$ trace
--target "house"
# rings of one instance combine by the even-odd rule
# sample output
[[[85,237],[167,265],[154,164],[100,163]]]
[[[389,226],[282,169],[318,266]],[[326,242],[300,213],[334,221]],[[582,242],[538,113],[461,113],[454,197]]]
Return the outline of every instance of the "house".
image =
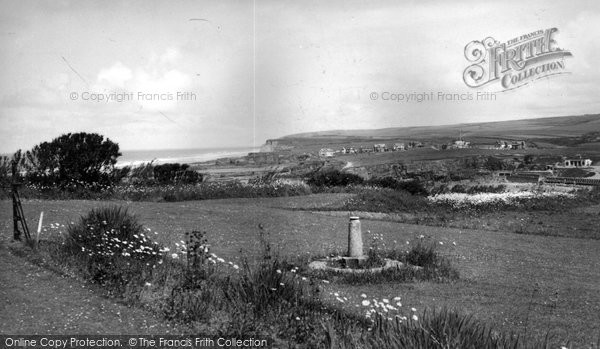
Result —
[[[418,148],[416,147],[420,148],[425,146],[424,145],[422,142],[411,142],[413,141],[409,142],[407,148]]]
[[[511,171],[507,171],[502,170],[498,171],[495,171],[495,175],[499,177],[510,177],[512,173]]]
[[[553,165],[547,165],[546,168],[550,170],[569,168],[591,167],[593,163],[592,159],[587,158],[583,158],[580,156],[576,158],[569,158],[563,157],[562,163],[558,162]]]
[[[509,149],[509,145],[506,141],[498,140],[494,145],[495,148],[498,149]]]
[[[387,148],[385,144],[374,144],[373,149],[374,152],[383,152],[387,151]]]
[[[464,149],[472,147],[470,142],[463,139],[462,136],[462,131],[461,129],[458,139],[453,141],[450,145],[451,148],[456,149]]]
[[[356,154],[357,152],[357,151],[354,147],[350,147],[348,148],[344,147],[341,149],[341,153],[344,154]]]
[[[452,144],[452,148],[457,149],[463,149],[470,148],[470,143],[471,142],[460,139],[459,140],[455,140]]]
[[[335,153],[336,152],[332,149],[328,148],[322,148],[321,150],[320,148],[319,155],[321,157],[333,157]]]
[[[509,142],[507,141],[500,140],[495,143],[494,147],[497,149],[507,149],[512,150],[525,149],[526,147],[526,142],[524,141],[511,141]]]
[[[510,149],[525,149],[526,147],[526,143],[523,141],[514,141],[516,142],[512,142],[511,145]]]
[[[402,151],[406,150],[406,147],[404,143],[395,143],[393,146],[392,150],[395,151]]]
[[[578,167],[590,167],[592,164],[592,160],[590,159],[576,158],[565,158],[563,162],[563,167],[577,168]]]

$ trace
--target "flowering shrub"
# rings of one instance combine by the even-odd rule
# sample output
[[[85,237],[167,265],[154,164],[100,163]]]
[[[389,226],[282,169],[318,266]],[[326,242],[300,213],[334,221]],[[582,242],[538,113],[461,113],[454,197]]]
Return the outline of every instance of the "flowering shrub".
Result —
[[[524,207],[535,208],[530,202],[537,201],[547,202],[549,199],[555,201],[561,199],[571,199],[575,198],[575,194],[560,192],[535,192],[528,191],[512,193],[510,192],[504,193],[480,193],[476,194],[456,193],[438,194],[427,198],[430,203],[453,209],[500,209]]]
[[[162,258],[160,249],[157,244],[152,242],[144,233],[144,229],[133,215],[129,214],[126,208],[115,206],[92,209],[86,216],[82,217],[79,223],[70,225],[67,229],[68,235],[65,248],[85,257],[88,276],[94,281],[103,284],[108,284],[120,290],[133,278],[143,276],[136,272],[132,275],[127,271],[135,269],[133,264],[147,265],[149,270]]]
[[[128,213],[127,209],[119,206],[110,206],[91,210],[86,216],[82,217],[79,223],[68,227],[68,238],[67,243],[70,247],[84,251],[93,256],[97,255],[109,257],[117,255],[131,256],[135,258],[143,259],[150,255],[158,255],[159,249],[144,235],[143,228],[134,216]]]

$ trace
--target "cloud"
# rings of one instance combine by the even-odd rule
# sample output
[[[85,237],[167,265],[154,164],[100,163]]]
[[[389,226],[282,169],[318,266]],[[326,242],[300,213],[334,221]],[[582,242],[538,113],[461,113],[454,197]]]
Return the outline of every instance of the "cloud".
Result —
[[[171,47],[166,49],[165,53],[163,53],[160,57],[160,64],[169,64],[176,63],[180,56],[179,50],[175,48]]]
[[[94,92],[105,93],[120,92],[133,93],[133,103],[146,110],[158,111],[173,110],[177,105],[177,93],[187,91],[190,87],[192,81],[190,75],[174,68],[180,57],[179,49],[171,47],[166,49],[160,54],[151,54],[149,58],[136,67],[131,68],[119,61],[115,62],[112,66],[100,69],[97,78],[98,83],[92,87]]]
[[[106,83],[112,86],[116,86],[121,88],[125,88],[125,83],[132,79],[133,75],[131,69],[127,67],[120,62],[116,62],[113,66],[109,67],[110,68],[101,69],[96,80],[100,83]]]
[[[116,88],[127,89],[131,92],[136,91],[141,91],[151,93],[171,93],[180,90],[189,86],[191,82],[191,78],[186,74],[180,71],[174,67],[180,56],[179,51],[173,47],[165,49],[164,53],[159,55],[153,54],[144,62],[137,67],[131,68],[118,61],[108,68],[102,68],[98,74],[97,80],[99,84],[95,88],[113,89]]]
[[[187,87],[190,83],[190,78],[185,74],[175,69],[162,72],[152,72],[142,68],[136,70],[135,77],[133,85],[140,91],[155,93],[172,93]]]

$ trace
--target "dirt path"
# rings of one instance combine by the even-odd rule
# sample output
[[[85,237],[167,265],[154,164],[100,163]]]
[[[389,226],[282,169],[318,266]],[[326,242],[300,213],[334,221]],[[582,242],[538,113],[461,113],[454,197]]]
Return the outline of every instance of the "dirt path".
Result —
[[[142,309],[131,308],[102,297],[90,290],[86,284],[75,279],[61,276],[53,272],[33,264],[11,252],[8,245],[17,243],[0,238],[0,334],[136,334],[182,334],[179,330]]]

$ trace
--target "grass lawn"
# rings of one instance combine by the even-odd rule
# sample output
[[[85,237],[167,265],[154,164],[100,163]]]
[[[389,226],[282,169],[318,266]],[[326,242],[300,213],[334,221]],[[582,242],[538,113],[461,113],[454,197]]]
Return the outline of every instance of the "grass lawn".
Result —
[[[130,334],[178,335],[186,333],[187,328],[166,322],[159,316],[139,308],[126,306],[92,291],[97,287],[71,277],[62,277],[47,269],[31,263],[26,259],[9,252],[9,248],[25,254],[32,252],[18,242],[0,241],[0,333],[14,335],[83,334],[87,335]]]
[[[445,306],[472,314],[477,318],[491,323],[500,330],[524,331],[527,322],[528,332],[541,336],[548,330],[562,338],[568,339],[577,346],[597,341],[600,331],[600,240],[516,234],[511,230],[462,229],[405,224],[387,221],[362,219],[365,244],[369,245],[369,236],[366,231],[382,234],[389,248],[394,245],[402,246],[421,235],[438,242],[440,252],[448,256],[460,272],[460,279],[452,283],[420,282],[416,283],[352,286],[341,284],[325,284],[325,296],[336,302],[333,292],[349,300],[338,305],[357,311],[363,292],[371,299],[402,297],[401,314],[408,315],[413,306],[419,313],[427,309]],[[152,233],[156,240],[172,248],[182,239],[184,231],[199,230],[207,231],[212,251],[228,260],[240,261],[240,250],[249,255],[255,254],[258,248],[258,224],[262,224],[282,255],[293,257],[322,255],[332,250],[342,250],[346,247],[348,213],[332,212],[292,211],[287,208],[334,206],[348,197],[343,194],[324,194],[299,197],[264,199],[236,199],[166,203],[134,202],[109,202],[127,206]],[[23,206],[31,230],[36,228],[40,210],[45,214],[43,238],[52,238],[67,230],[63,227],[51,228],[50,223],[67,225],[92,208],[110,203],[95,201],[51,201],[25,200]],[[11,202],[3,200],[0,204],[0,226],[5,236],[12,236]]]

